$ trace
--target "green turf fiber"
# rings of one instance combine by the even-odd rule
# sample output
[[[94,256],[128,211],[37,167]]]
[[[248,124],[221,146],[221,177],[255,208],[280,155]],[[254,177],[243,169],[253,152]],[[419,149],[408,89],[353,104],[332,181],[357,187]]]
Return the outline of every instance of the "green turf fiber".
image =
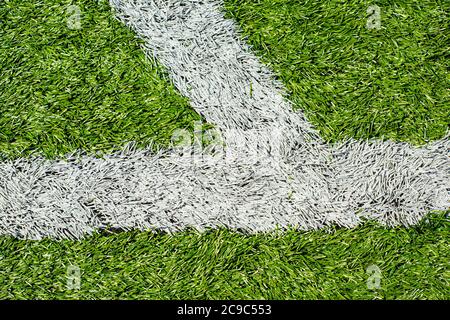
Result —
[[[134,34],[113,18],[110,8],[105,1],[99,3],[95,0],[69,1],[54,1],[48,0],[32,1],[11,0],[0,3],[0,151],[8,157],[26,156],[34,152],[49,157],[61,156],[77,150],[106,152],[120,148],[129,141],[137,141],[141,147],[151,142],[165,146],[170,140],[173,130],[179,128],[192,128],[194,121],[201,119],[189,105],[186,98],[181,97],[167,79],[163,69],[147,60]],[[70,4],[77,4],[81,10],[81,28],[72,30],[67,23],[72,21],[73,11],[67,11]]]
[[[253,48],[281,79],[290,93],[294,105],[306,111],[308,118],[317,128],[327,141],[336,141],[351,138],[386,138],[419,144],[443,137],[450,123],[449,68],[449,22],[450,2],[425,0],[389,1],[333,0],[329,1],[315,0],[309,1],[287,0],[225,0],[228,17],[236,18]],[[367,29],[367,7],[377,4],[381,10],[381,30]]]
[[[412,228],[387,229],[370,223],[352,230],[340,229],[332,232],[320,231],[302,233],[293,231],[277,234],[246,236],[224,230],[213,231],[205,233],[185,232],[172,235],[157,235],[150,233],[129,232],[111,235],[96,235],[81,241],[22,241],[6,237],[0,238],[0,298],[70,299],[74,298],[151,299],[327,299],[417,299],[421,298],[446,299],[450,296],[448,261],[449,253],[450,222],[441,215],[431,217],[429,222]],[[67,288],[67,269],[79,266],[81,273],[80,290]],[[377,265],[381,272],[380,288],[369,289],[367,283],[373,275],[366,269],[372,265]]]

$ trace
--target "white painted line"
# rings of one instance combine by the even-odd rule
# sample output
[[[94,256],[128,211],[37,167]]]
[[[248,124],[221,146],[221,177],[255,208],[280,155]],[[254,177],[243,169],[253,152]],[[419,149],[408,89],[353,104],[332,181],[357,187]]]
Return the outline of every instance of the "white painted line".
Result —
[[[449,137],[422,148],[391,142],[349,142],[332,146],[326,145],[301,112],[293,112],[281,85],[239,38],[235,24],[223,17],[220,0],[154,0],[140,1],[110,0],[119,18],[144,40],[146,53],[166,66],[175,85],[205,119],[219,128],[226,145],[225,150],[216,146],[214,155],[195,146],[185,147],[183,155],[173,150],[161,151],[157,154],[126,148],[123,152],[100,159],[89,157],[73,157],[67,160],[20,159],[0,164],[0,233],[28,239],[55,238],[79,238],[100,228],[141,229],[157,229],[171,232],[191,227],[201,229],[220,226],[249,232],[268,231],[280,227],[295,226],[302,229],[312,229],[334,224],[349,227],[355,226],[365,217],[390,225],[415,223],[430,210],[443,210],[449,208]]]

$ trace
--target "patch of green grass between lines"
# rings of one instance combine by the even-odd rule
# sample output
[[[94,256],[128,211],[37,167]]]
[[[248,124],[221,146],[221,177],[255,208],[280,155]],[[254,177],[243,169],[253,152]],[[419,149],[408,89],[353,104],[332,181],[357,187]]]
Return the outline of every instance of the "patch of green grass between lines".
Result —
[[[6,237],[0,237],[0,298],[21,299],[241,299],[446,299],[450,296],[449,277],[449,254],[450,222],[443,214],[431,216],[417,227],[388,229],[370,222],[353,230],[340,229],[304,232],[292,231],[253,235],[244,235],[226,230],[213,230],[202,233],[187,231],[171,235],[148,232],[125,232],[117,234],[97,234],[80,241],[67,240],[61,241],[27,241]],[[67,288],[68,270],[74,266],[80,270],[81,278],[79,291]],[[373,272],[370,266],[381,271],[379,288],[373,287]]]

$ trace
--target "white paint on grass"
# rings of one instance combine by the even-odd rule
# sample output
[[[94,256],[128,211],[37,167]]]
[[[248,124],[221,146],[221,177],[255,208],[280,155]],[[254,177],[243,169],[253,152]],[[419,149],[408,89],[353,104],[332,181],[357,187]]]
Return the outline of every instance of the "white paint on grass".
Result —
[[[203,150],[196,145],[154,153],[129,147],[122,152],[101,159],[85,156],[73,156],[66,160],[20,159],[0,164],[0,233],[29,239],[54,238],[79,238],[100,228],[145,229],[176,231],[191,227],[199,229],[221,226],[248,232],[268,231],[280,227],[294,226],[303,229],[313,229],[335,224],[348,227],[356,226],[365,217],[390,225],[415,223],[430,210],[443,210],[449,207],[449,137],[422,148],[415,148],[406,144],[387,142],[348,141],[337,145],[326,145],[301,112],[293,112],[289,103],[284,97],[283,87],[240,39],[234,22],[224,19],[219,0],[154,0],[140,1],[110,0],[110,4],[117,10],[117,16],[145,41],[145,53],[165,66],[179,91],[190,99],[192,106],[219,129],[226,146]]]

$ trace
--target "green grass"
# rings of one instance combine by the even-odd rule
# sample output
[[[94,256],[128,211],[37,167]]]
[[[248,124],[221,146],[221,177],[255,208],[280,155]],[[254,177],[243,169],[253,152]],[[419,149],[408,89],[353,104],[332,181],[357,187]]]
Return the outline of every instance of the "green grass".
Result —
[[[0,298],[27,299],[96,299],[100,298],[121,299],[343,299],[448,299],[450,295],[449,278],[449,253],[450,221],[440,214],[416,227],[389,229],[369,223],[354,230],[342,229],[301,233],[295,231],[247,236],[224,230],[218,230],[200,234],[192,231],[168,235],[160,235],[147,232],[131,232],[109,235],[94,235],[82,241],[23,241],[7,237],[0,238]],[[80,290],[67,289],[67,272],[69,266],[78,266],[81,272]],[[366,272],[369,265],[377,265],[381,271],[380,289],[368,289],[367,282],[373,274]]]
[[[227,15],[238,20],[249,41],[267,64],[273,68],[289,90],[294,105],[303,108],[326,140],[335,141],[350,137],[359,138],[379,137],[421,143],[441,137],[446,133],[450,119],[448,77],[448,16],[444,1],[402,1],[395,4],[377,1],[382,10],[382,30],[369,30],[365,27],[367,3],[363,1],[311,1],[307,2],[284,0],[226,0]],[[12,158],[36,153],[51,157],[61,156],[76,150],[108,152],[118,149],[128,142],[137,141],[142,147],[152,142],[166,146],[175,128],[192,128],[193,121],[201,119],[171,85],[161,67],[147,61],[133,34],[114,19],[105,1],[85,0],[73,1],[81,10],[81,29],[71,30],[67,24],[71,14],[66,11],[70,2],[9,0],[0,3],[0,128],[0,153]]]
[[[169,235],[154,234],[149,232],[126,232],[118,234],[97,234],[80,241],[25,241],[0,236],[0,298],[27,299],[99,298],[188,299],[290,299],[294,298],[403,299],[445,299],[449,297],[449,222],[441,213],[413,228],[389,229],[370,223],[355,229],[246,235],[220,229],[200,234],[190,231]],[[367,3],[359,1],[226,0],[228,14],[238,20],[250,42],[265,62],[270,65],[285,84],[295,105],[302,108],[327,140],[334,141],[350,137],[362,138],[381,137],[420,143],[442,137],[449,124],[448,67],[448,4],[443,1],[374,1],[382,8],[382,30],[365,29]],[[160,66],[146,60],[133,34],[113,19],[106,3],[100,4],[95,0],[61,1],[57,4],[49,0],[28,1],[11,0],[0,2],[0,153],[12,158],[38,153],[53,158],[79,149],[89,152],[108,152],[119,148],[129,141],[138,141],[142,147],[151,141],[165,146],[175,128],[192,128],[193,121],[201,118],[176,91]],[[67,4],[79,4],[82,13],[81,30],[70,30],[67,26]],[[66,284],[67,267],[77,265],[82,273],[80,290],[67,290]],[[366,283],[371,274],[365,273],[369,265],[377,265],[382,272],[381,289],[369,290]]]
[[[137,141],[141,147],[151,142],[166,146],[176,128],[192,128],[193,122],[201,118],[189,105],[187,99],[180,96],[171,84],[160,67],[146,60],[139,42],[131,31],[114,19],[107,3],[90,0],[74,1],[81,10],[81,29],[70,29],[68,25],[72,13],[66,11],[72,1],[58,1],[44,0],[34,1],[9,0],[0,2],[0,151],[9,159],[34,153],[54,158],[78,150],[90,152],[107,152],[118,149],[128,142]]]
[[[449,23],[450,1],[414,0],[389,1],[333,0],[329,1],[315,0],[308,1],[288,0],[225,0],[228,16],[236,19],[252,47],[276,73],[286,86],[296,107],[304,109],[308,118],[317,128],[327,141],[337,141],[349,138],[386,138],[419,144],[445,136],[450,122],[449,70],[450,66],[449,43]],[[381,30],[370,30],[366,28],[368,6],[377,4],[381,9]]]

